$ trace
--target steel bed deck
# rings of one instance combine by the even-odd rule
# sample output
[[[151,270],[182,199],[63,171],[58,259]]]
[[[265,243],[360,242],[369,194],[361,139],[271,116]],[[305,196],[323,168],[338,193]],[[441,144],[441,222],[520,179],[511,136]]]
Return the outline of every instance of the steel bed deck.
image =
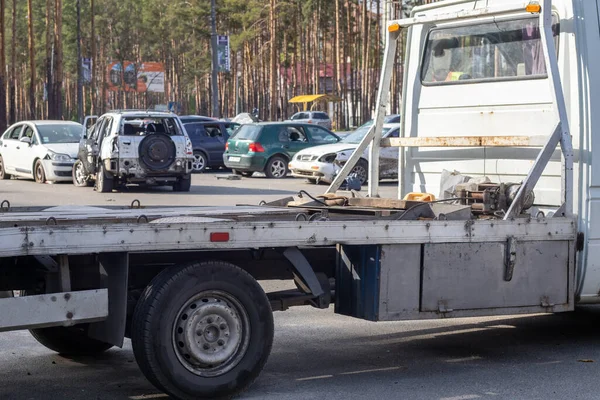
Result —
[[[193,209],[168,211],[162,208],[155,216],[150,209],[124,210],[116,214],[113,210],[95,210],[84,215],[75,211],[0,215],[0,257],[67,254],[85,254],[117,252],[179,251],[188,250],[263,248],[299,246],[329,246],[339,244],[404,244],[427,243],[488,242],[506,241],[508,237],[523,241],[573,240],[576,234],[576,222],[569,218],[519,219],[508,221],[495,220],[437,221],[399,221],[379,219],[362,220],[358,221],[349,216],[338,216],[336,220],[314,222],[293,220],[301,210],[263,207],[209,207]],[[227,241],[211,241],[211,233],[229,233]],[[98,219],[106,218],[109,214],[113,217],[112,222],[98,223]],[[137,222],[123,222],[144,215],[147,219]],[[49,225],[45,224],[50,216],[57,218]],[[273,220],[274,215],[283,216],[285,220]]]

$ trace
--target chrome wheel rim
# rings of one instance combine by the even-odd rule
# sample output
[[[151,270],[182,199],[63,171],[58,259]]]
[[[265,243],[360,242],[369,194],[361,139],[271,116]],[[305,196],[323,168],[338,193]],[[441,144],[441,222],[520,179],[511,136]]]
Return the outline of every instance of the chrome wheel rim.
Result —
[[[192,163],[192,167],[194,171],[198,172],[204,170],[206,162],[204,156],[201,154],[193,154],[194,160]]]
[[[219,291],[207,291],[198,294],[185,303],[178,313],[173,325],[173,345],[177,358],[186,369],[199,376],[206,377],[213,377],[223,375],[238,365],[248,349],[250,337],[250,327],[248,313],[236,298],[225,292]]]
[[[280,160],[275,160],[271,165],[271,174],[275,177],[279,178],[285,176],[286,172],[286,166],[284,162]]]
[[[36,168],[36,180],[41,183],[43,179],[43,168],[41,164],[38,164]]]
[[[77,163],[75,169],[75,175],[76,183],[80,184],[81,185],[85,184],[87,180],[83,171],[83,167],[82,163]]]
[[[356,177],[360,180],[361,184],[365,183],[367,179],[367,172],[363,166],[357,165],[356,165],[350,173],[350,175],[356,175]]]

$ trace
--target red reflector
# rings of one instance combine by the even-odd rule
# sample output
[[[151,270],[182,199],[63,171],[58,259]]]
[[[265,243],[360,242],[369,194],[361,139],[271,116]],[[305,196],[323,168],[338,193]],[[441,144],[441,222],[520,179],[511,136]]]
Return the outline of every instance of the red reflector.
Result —
[[[228,141],[225,146],[225,150],[228,150]]]
[[[254,152],[256,153],[265,151],[264,147],[259,143],[250,143],[248,148],[250,152]]]
[[[230,237],[228,232],[212,232],[210,235],[210,241],[213,242],[228,242]]]

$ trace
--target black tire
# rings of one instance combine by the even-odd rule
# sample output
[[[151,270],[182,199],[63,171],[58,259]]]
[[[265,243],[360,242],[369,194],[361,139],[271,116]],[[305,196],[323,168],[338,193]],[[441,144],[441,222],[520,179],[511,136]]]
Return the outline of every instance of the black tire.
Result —
[[[250,171],[241,171],[233,169],[232,172],[233,174],[238,175],[245,177],[252,177],[254,172]]]
[[[145,290],[136,306],[132,323],[132,344],[135,357],[144,375],[158,388],[176,399],[189,400],[203,398],[228,398],[244,390],[256,379],[266,362],[272,347],[274,326],[270,304],[264,292],[256,280],[240,268],[224,262],[202,262],[166,269],[155,277]],[[220,357],[223,361],[214,361]]]
[[[113,191],[114,185],[114,178],[106,172],[105,166],[101,163],[98,169],[96,180],[96,191],[102,193],[108,193]]]
[[[318,180],[316,179],[308,178],[306,179],[307,183],[315,185],[318,184]]]
[[[113,345],[93,339],[87,336],[87,329],[88,325],[80,325],[72,327],[57,327],[34,329],[30,330],[31,335],[41,344],[51,350],[64,355],[80,356],[87,355],[96,355],[104,352],[113,347]]]
[[[201,173],[205,171],[207,166],[208,160],[206,154],[201,151],[194,151],[193,154],[194,160],[192,163],[192,172],[195,173]]]
[[[274,156],[268,161],[264,171],[267,178],[274,179],[281,179],[286,177],[288,173],[288,161],[280,156]]]
[[[4,163],[2,156],[0,156],[0,180],[7,180],[11,178],[11,175],[5,172]]]
[[[86,187],[90,186],[90,181],[87,176],[85,172],[85,168],[81,160],[77,160],[73,166],[72,174],[72,178],[74,186],[79,187]]]
[[[36,183],[44,184],[46,181],[46,177],[44,169],[41,160],[37,160],[34,165],[34,178]]]
[[[176,192],[189,192],[191,188],[191,177],[189,174],[178,179],[174,185],[173,186],[173,190]]]
[[[176,162],[176,148],[175,144],[169,135],[162,133],[152,133],[143,138],[139,146],[138,150],[140,165],[150,171],[165,171],[169,169],[172,164]]]
[[[366,160],[362,159],[360,159],[352,170],[349,174],[350,175],[356,174],[357,176],[360,181],[361,185],[364,185],[368,180],[368,164]]]

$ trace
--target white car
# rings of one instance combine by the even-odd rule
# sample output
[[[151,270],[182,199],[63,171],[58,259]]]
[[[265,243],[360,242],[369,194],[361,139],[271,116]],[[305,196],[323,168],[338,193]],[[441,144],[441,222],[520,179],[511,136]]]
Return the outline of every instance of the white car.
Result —
[[[62,181],[71,181],[73,165],[77,157],[78,147],[84,131],[84,126],[76,122],[62,121],[22,121],[9,127],[0,138],[0,179],[10,179],[11,175],[33,179],[39,183]]]
[[[314,124],[324,127],[330,130],[332,129],[332,122],[330,118],[327,113],[318,111],[303,111],[295,114],[290,117],[290,121],[301,123],[305,123]]]
[[[311,183],[331,183],[341,168],[352,154],[366,134],[373,123],[369,121],[352,133],[342,138],[339,143],[322,145],[308,148],[297,153],[289,164],[292,176],[308,179]],[[397,179],[398,173],[398,161],[399,153],[398,148],[382,148],[380,152],[380,179]],[[352,171],[360,180],[362,184],[366,183],[368,176],[369,151],[367,149]],[[399,137],[400,124],[384,124],[382,132],[383,138]]]

